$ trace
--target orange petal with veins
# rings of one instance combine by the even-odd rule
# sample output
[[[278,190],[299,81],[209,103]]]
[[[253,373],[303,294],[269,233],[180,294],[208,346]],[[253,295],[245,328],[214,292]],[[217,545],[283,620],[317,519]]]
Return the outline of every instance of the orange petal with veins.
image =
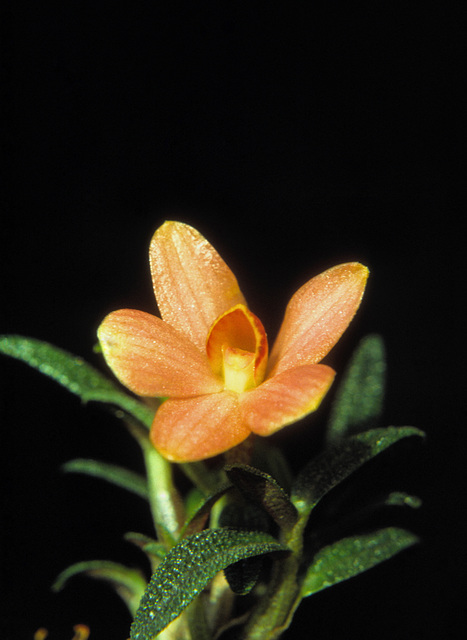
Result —
[[[171,221],[166,221],[155,233],[150,244],[150,265],[155,294],[162,319],[187,336],[198,348],[204,352],[207,334],[213,322],[223,313],[235,305],[245,301],[233,273],[210,243],[195,229],[183,223]]]
[[[304,365],[283,372],[267,380],[260,386],[244,393],[240,397],[240,408],[243,422],[253,432],[262,436],[267,436],[300,419],[317,408],[326,394],[333,381],[335,374],[334,370],[325,365],[316,364],[314,365]]]
[[[150,433],[150,439],[158,451],[167,459],[176,462],[187,462],[200,460],[214,456],[232,448],[247,438],[250,434],[250,430],[242,424],[238,404],[238,394],[225,391],[224,392],[186,399],[169,399],[162,404],[156,414]]]
[[[169,396],[184,397],[217,392],[223,389],[222,381],[214,375],[206,357],[183,335],[157,317],[141,311],[124,309],[109,314],[99,327],[98,335],[106,361],[119,380],[136,394],[144,396],[161,397]]]
[[[360,305],[369,272],[366,267],[358,263],[349,263],[336,266],[311,279],[296,292],[288,304],[283,322],[273,348],[269,362],[269,377],[296,366],[317,363],[331,350],[346,329]]]

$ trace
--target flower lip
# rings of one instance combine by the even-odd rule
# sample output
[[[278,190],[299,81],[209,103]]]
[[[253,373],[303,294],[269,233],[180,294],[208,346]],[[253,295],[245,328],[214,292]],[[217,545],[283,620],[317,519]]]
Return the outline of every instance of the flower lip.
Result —
[[[223,377],[226,387],[231,390],[239,392],[258,385],[263,381],[267,364],[268,348],[267,335],[261,322],[244,304],[237,304],[226,312],[220,315],[213,324],[209,331],[206,344],[206,353],[214,373]]]
[[[223,376],[225,389],[239,393],[241,393],[256,386],[255,381],[255,353],[227,346],[222,349],[223,357]]]

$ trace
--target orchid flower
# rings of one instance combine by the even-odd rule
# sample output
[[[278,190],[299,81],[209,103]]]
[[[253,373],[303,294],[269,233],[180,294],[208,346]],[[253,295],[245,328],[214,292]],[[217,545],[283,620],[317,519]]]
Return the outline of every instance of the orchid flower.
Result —
[[[166,221],[155,233],[150,244],[150,265],[155,294],[161,318],[142,311],[125,309],[110,313],[99,326],[98,334],[105,359],[119,380],[137,395],[166,398],[156,413],[150,432],[151,441],[163,456],[174,462],[196,461],[220,454],[238,445],[252,433],[262,436],[268,436],[317,409],[332,383],[335,373],[332,368],[320,362],[342,335],[359,307],[368,275],[368,268],[355,262],[338,265],[311,279],[294,294],[287,307],[282,325],[269,357],[267,335],[261,322],[249,309],[233,273],[209,242],[195,229],[185,223]]]

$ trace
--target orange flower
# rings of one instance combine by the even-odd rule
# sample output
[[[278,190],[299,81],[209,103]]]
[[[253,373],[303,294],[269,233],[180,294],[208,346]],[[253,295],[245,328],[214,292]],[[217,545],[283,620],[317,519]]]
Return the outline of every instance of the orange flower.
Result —
[[[99,328],[98,335],[107,363],[122,383],[139,396],[168,397],[155,415],[150,437],[157,450],[169,460],[180,462],[200,460],[219,454],[237,445],[253,433],[266,436],[303,417],[317,408],[332,383],[335,373],[330,367],[319,363],[339,339],[357,310],[364,291],[368,269],[359,263],[349,263],[336,266],[313,278],[298,290],[288,304],[283,322],[269,359],[266,333],[260,320],[249,310],[232,272],[208,241],[195,229],[183,223],[167,221],[154,234],[150,248],[150,261],[153,284],[161,318],[140,311],[125,309],[108,314]]]

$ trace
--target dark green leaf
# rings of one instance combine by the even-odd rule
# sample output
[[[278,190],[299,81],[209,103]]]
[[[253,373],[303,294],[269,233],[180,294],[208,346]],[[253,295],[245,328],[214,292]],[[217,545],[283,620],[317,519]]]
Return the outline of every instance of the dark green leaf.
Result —
[[[233,499],[226,503],[223,507],[219,517],[219,526],[222,527],[252,531],[259,531],[268,532],[271,523],[265,511],[259,506],[253,503],[245,502],[241,499]]]
[[[89,364],[78,357],[48,343],[34,339],[15,335],[0,336],[0,352],[20,360],[53,379],[78,396],[85,402],[92,401],[107,403],[116,406],[132,416],[149,428],[153,420],[154,412],[139,401],[123,392],[110,380]]]
[[[231,530],[227,529],[210,529],[184,539],[170,551],[153,576],[143,597],[134,622],[131,628],[131,640],[151,640],[182,612],[185,608],[202,590],[218,572],[233,563],[245,558],[287,549],[266,533]]]
[[[362,340],[353,355],[350,363],[337,390],[333,404],[327,429],[328,443],[334,443],[349,434],[360,432],[370,427],[377,426],[383,408],[386,366],[384,344],[381,337],[377,335],[369,335]]]
[[[302,588],[302,596],[306,597],[326,588],[357,575],[390,558],[404,549],[413,545],[418,542],[417,536],[403,529],[389,527],[367,535],[356,536],[343,539],[322,549],[315,555],[312,563],[307,572]]]
[[[60,573],[52,587],[53,591],[60,591],[68,580],[77,575],[82,574],[109,582],[124,601],[133,617],[135,616],[140,600],[146,588],[147,583],[141,571],[135,569],[131,569],[120,564],[109,561],[99,560],[93,561],[84,561],[72,565]]]
[[[300,513],[304,515],[309,514],[323,496],[366,462],[403,438],[411,436],[424,436],[423,432],[413,427],[388,427],[372,430],[347,438],[325,450],[305,467],[298,476],[292,491],[292,501]]]
[[[270,526],[270,522],[266,513],[259,505],[239,499],[234,497],[223,508],[219,518],[219,526],[252,531],[260,531],[267,532]],[[224,573],[228,583],[233,592],[240,595],[245,595],[254,587],[259,577],[263,564],[263,556],[255,556],[238,561],[225,568]]]
[[[130,491],[143,498],[148,499],[148,492],[146,479],[142,476],[119,466],[90,459],[74,459],[62,465],[62,471],[80,473],[100,478]]]
[[[251,465],[266,472],[275,479],[278,484],[287,492],[289,492],[293,479],[293,474],[289,466],[288,461],[280,448],[271,444],[269,438],[255,438],[253,456]]]
[[[298,514],[296,509],[285,492],[271,476],[253,467],[247,465],[238,464],[225,467],[227,475],[231,481],[246,498],[263,507],[280,527],[291,527],[297,520]]]
[[[263,565],[263,557],[254,557],[241,560],[225,568],[224,573],[230,588],[236,595],[246,595],[254,588],[259,578]]]

